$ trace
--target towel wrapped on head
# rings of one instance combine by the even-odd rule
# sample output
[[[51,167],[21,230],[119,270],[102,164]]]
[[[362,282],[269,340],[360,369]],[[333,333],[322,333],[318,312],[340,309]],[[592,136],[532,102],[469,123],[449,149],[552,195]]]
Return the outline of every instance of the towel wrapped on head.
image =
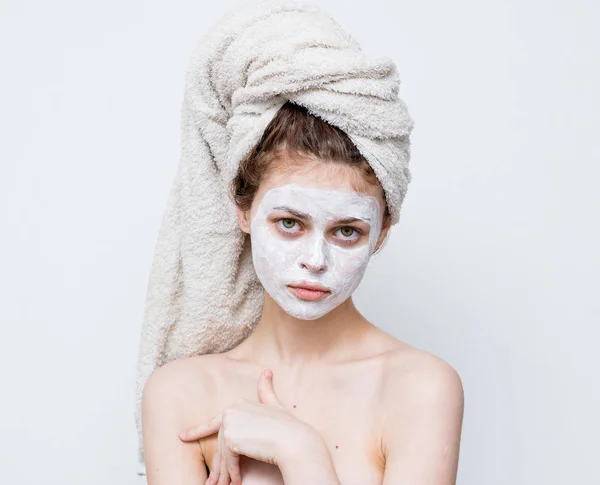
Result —
[[[139,475],[145,475],[141,415],[141,402],[144,385],[154,370],[170,361],[201,354],[223,352],[236,346],[252,332],[260,317],[263,301],[263,289],[255,274],[248,239],[238,225],[234,203],[229,190],[241,161],[253,148],[281,106],[289,101],[306,108],[309,113],[343,130],[370,164],[383,188],[393,224],[398,222],[402,203],[411,177],[409,169],[409,138],[413,123],[404,103],[398,96],[400,81],[395,64],[388,57],[372,57],[364,54],[356,40],[342,29],[322,8],[308,2],[288,0],[264,0],[231,10],[201,39],[193,53],[186,75],[181,117],[181,147],[179,167],[168,199],[157,241],[148,286],[137,366],[135,419],[138,431]]]

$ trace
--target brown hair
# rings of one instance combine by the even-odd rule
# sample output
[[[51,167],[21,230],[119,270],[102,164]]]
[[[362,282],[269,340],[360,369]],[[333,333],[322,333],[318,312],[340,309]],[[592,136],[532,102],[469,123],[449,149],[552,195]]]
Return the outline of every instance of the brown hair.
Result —
[[[307,158],[350,165],[363,177],[357,177],[355,185],[359,185],[361,181],[374,185],[379,185],[379,181],[370,165],[344,131],[309,113],[306,108],[291,102],[287,101],[280,109],[266,128],[260,140],[241,162],[236,176],[231,183],[231,192],[237,206],[244,211],[249,210],[260,184],[274,161],[281,161],[286,154],[290,159]],[[386,202],[384,224],[390,217],[389,209]]]

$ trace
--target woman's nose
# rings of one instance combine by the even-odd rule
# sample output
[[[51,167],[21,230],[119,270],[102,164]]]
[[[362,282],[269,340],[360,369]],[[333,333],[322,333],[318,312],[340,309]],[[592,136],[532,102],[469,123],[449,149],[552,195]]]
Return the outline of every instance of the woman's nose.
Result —
[[[328,270],[327,263],[327,249],[325,240],[321,237],[316,237],[304,253],[299,260],[300,267],[313,272],[320,272]]]
[[[312,272],[322,272],[327,270],[327,266],[323,264],[324,265],[312,265],[308,263],[302,263],[301,261],[300,266],[303,268],[308,270]]]

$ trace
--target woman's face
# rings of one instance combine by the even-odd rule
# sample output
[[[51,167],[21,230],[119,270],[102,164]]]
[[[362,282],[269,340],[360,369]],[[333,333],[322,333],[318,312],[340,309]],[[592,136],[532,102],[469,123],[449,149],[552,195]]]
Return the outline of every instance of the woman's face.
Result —
[[[336,164],[307,161],[296,170],[270,174],[261,184],[248,214],[238,210],[241,229],[250,233],[254,268],[266,292],[289,314],[297,318],[311,320],[321,317],[345,301],[353,292],[361,281],[372,253],[383,239],[388,228],[382,231],[383,196],[379,187],[369,187],[367,192],[356,192],[350,184],[356,173],[354,169]]]

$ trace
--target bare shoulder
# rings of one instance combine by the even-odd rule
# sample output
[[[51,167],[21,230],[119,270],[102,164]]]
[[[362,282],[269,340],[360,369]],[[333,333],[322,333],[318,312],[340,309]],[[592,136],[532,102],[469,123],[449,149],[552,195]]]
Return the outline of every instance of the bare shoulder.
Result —
[[[384,383],[383,390],[385,397],[393,402],[401,396],[406,396],[407,392],[422,404],[424,400],[438,400],[442,399],[447,402],[454,402],[458,405],[462,405],[463,397],[463,385],[459,374],[451,365],[439,357],[431,353],[411,346],[399,341],[398,347],[386,353],[384,363]]]
[[[199,390],[204,386],[208,384],[210,373],[205,371],[211,363],[210,355],[204,355],[180,359],[169,362],[158,368],[152,373],[145,386],[144,393],[151,392],[154,394],[167,394],[172,396],[183,395],[187,395],[190,391]]]
[[[202,444],[197,441],[185,442],[179,439],[179,432],[197,425],[206,419],[207,409],[211,387],[211,367],[214,360],[209,356],[201,356],[172,361],[155,370],[147,381],[143,389],[141,415],[142,421],[144,453],[148,483],[158,484],[177,483],[202,484],[207,479]]]
[[[380,363],[381,373],[383,380],[382,392],[393,399],[398,392],[403,393],[410,389],[411,393],[419,391],[426,392],[440,392],[454,394],[462,394],[462,383],[458,372],[448,363],[439,357],[429,352],[414,347],[383,330],[374,326],[371,340],[373,344],[371,348],[376,349],[377,358]]]
[[[204,417],[203,409],[207,401],[206,397],[211,394],[214,384],[213,371],[216,359],[214,355],[202,355],[172,361],[155,370],[145,384],[142,399],[142,408],[150,408],[156,411],[167,411],[178,416],[180,423],[185,426],[189,422],[195,423],[195,421]]]
[[[410,453],[402,453],[402,458],[398,458],[398,450],[402,449],[402,443],[412,442],[422,458],[439,452],[439,462],[447,464],[451,476],[455,471],[456,465],[453,461],[458,453],[464,409],[464,394],[462,381],[457,371],[448,363],[434,354],[404,344],[396,350],[386,353],[385,361],[383,365],[383,384],[381,388],[380,410],[382,430],[382,441],[389,464],[392,468],[417,469],[417,458]]]
[[[406,344],[384,354],[379,415],[381,419],[381,444],[385,459],[384,485],[395,483],[417,483],[455,484],[464,406],[463,386],[458,372],[448,363],[439,357]]]

